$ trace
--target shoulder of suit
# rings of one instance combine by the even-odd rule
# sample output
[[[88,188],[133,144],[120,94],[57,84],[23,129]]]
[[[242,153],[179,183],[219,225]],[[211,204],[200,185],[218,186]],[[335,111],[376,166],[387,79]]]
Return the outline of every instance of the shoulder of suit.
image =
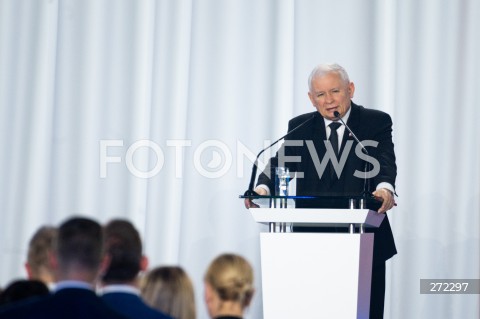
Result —
[[[379,119],[383,119],[390,118],[390,115],[386,112],[374,109],[366,108],[360,105],[354,104],[352,101],[352,111],[354,110],[358,112],[362,117],[364,117],[372,119],[378,118]]]

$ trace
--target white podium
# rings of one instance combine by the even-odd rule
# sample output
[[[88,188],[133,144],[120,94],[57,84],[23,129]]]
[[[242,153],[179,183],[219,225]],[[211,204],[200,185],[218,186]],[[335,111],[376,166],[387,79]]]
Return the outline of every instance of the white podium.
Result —
[[[385,215],[366,209],[306,209],[284,208],[251,208],[250,211],[255,221],[269,226],[269,232],[260,233],[263,302],[264,319],[290,319],[294,318],[305,319],[330,318],[328,319],[369,318],[370,289],[373,247],[373,234],[364,232],[364,227],[379,227]],[[297,233],[289,231],[292,226],[307,226],[317,227],[343,226],[350,227],[350,233]],[[357,227],[361,232],[355,233]]]

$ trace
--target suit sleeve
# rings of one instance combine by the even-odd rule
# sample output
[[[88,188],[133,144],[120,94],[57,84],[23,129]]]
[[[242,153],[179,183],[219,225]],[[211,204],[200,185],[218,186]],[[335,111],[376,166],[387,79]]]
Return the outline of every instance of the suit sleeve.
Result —
[[[384,113],[385,114],[376,126],[378,129],[373,139],[378,142],[377,148],[374,148],[374,156],[378,161],[380,165],[379,172],[374,178],[374,182],[372,186],[374,189],[380,182],[386,182],[395,187],[396,174],[397,174],[396,160],[392,135],[392,122],[391,118],[388,114]]]

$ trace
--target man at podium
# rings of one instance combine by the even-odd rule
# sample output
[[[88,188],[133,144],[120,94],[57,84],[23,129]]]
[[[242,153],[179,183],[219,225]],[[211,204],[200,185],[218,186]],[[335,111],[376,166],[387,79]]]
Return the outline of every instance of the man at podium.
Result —
[[[322,64],[313,69],[309,78],[309,90],[308,95],[316,111],[298,116],[289,121],[288,130],[284,143],[259,178],[255,191],[258,195],[270,195],[274,189],[274,176],[265,173],[274,171],[277,166],[285,167],[296,174],[296,195],[316,196],[335,195],[352,195],[369,194],[375,196],[381,203],[377,213],[385,213],[395,205],[394,197],[395,191],[396,168],[394,146],[392,139],[392,120],[388,114],[377,110],[365,108],[352,102],[355,88],[344,68],[337,64]],[[370,318],[383,318],[385,287],[385,261],[397,253],[388,217],[386,216],[379,228],[365,230],[374,233],[374,243],[370,308]],[[296,207],[320,208],[314,201],[296,201]],[[315,231],[342,232],[349,232],[347,227],[324,230],[319,228]],[[256,204],[247,198],[244,203],[248,209]],[[301,227],[293,230],[302,231]]]

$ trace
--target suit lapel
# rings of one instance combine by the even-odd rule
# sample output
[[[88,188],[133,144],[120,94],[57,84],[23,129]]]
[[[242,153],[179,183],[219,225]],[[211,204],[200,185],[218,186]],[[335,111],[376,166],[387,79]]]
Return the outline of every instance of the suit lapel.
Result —
[[[315,136],[315,138],[322,141],[322,145],[323,143],[323,141],[326,140],[326,135],[325,122],[323,118],[324,117],[318,116],[315,120],[316,122],[314,126],[313,126],[315,131],[313,136]]]
[[[311,132],[312,134],[306,139],[313,139],[313,142],[318,155],[320,156],[320,160],[322,160],[323,156],[324,153],[325,155],[326,149],[324,141],[327,140],[326,135],[325,123],[323,117],[320,116],[315,119],[315,123],[312,127],[313,132]]]

